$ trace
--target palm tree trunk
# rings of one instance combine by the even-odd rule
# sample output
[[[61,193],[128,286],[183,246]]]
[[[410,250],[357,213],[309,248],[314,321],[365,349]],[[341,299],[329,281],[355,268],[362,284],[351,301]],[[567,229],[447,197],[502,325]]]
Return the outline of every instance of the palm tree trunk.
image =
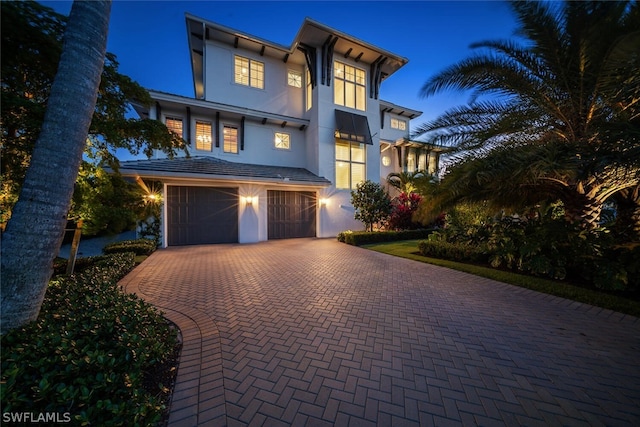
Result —
[[[603,205],[599,200],[589,197],[582,192],[574,191],[565,191],[561,199],[564,203],[565,217],[569,222],[578,224],[587,229],[592,229],[597,227],[603,209]]]
[[[57,74],[53,82],[41,133],[36,143],[20,196],[2,237],[1,260],[1,334],[37,318],[52,271],[52,265],[62,240],[69,207],[97,97],[97,93],[104,62],[111,1],[75,1],[72,7],[64,38],[64,43]]]

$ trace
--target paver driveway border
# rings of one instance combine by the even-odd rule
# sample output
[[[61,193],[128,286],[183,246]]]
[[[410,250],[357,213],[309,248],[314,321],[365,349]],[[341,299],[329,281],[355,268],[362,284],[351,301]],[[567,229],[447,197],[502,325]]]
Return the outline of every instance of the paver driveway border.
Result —
[[[341,244],[332,239],[295,239],[244,245],[233,244],[168,248],[156,252],[121,281],[123,288],[157,306],[181,329],[183,344],[169,421],[171,426],[226,425],[640,425],[640,319],[478,277],[472,275]]]

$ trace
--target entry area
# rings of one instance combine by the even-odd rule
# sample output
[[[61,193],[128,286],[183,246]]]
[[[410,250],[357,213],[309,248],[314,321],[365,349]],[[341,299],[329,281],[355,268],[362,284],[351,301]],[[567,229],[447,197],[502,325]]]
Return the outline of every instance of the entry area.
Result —
[[[183,186],[168,186],[166,199],[167,207],[167,245],[172,246],[223,243],[233,243],[238,242],[238,188]]]
[[[307,191],[291,191],[269,190],[267,195],[268,197],[268,239],[286,239],[291,238],[316,237],[316,196],[315,192]]]

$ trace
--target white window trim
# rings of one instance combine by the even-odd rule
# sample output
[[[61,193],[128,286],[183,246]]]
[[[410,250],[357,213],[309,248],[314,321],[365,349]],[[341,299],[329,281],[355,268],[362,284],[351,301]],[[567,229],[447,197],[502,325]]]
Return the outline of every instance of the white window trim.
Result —
[[[301,89],[305,86],[303,73],[297,70],[293,69],[287,69],[287,85],[292,88]],[[291,84],[290,81],[290,74],[295,74],[299,79],[300,86],[296,86]]]
[[[234,54],[233,59],[232,65],[233,83],[240,86],[260,90],[264,90],[266,83],[266,66],[265,62],[245,56]],[[247,72],[248,84],[244,84],[236,81],[236,58],[244,59],[248,61],[248,65]],[[252,76],[251,71],[251,66],[252,62],[254,62],[262,64],[262,87],[251,85]]]
[[[290,151],[291,149],[291,134],[284,132],[274,132],[274,147],[276,150],[283,151]],[[288,143],[288,147],[278,147],[276,142],[278,137],[278,135],[286,135],[287,137]]]
[[[240,142],[239,138],[240,128],[237,124],[233,123],[221,123],[222,130],[221,128],[222,133],[221,138],[221,149],[224,154],[233,155],[238,155],[240,152]],[[236,151],[226,151],[225,148],[225,131],[224,133],[225,128],[232,128],[236,130]]]

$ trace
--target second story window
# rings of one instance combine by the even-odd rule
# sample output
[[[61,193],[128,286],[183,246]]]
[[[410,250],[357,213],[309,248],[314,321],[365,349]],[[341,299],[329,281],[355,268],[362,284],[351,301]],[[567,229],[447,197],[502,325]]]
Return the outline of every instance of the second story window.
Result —
[[[212,128],[211,123],[206,122],[196,121],[196,150],[211,151],[212,149]]]
[[[181,118],[171,117],[166,117],[165,124],[168,129],[180,137],[183,138],[183,122]]]
[[[228,125],[224,125],[223,132],[223,150],[225,153],[229,153],[238,154],[238,128],[233,126]]]
[[[337,189],[355,189],[358,184],[366,179],[365,167],[366,155],[364,144],[356,143],[338,139],[336,141],[336,179],[335,184]]]
[[[236,55],[234,59],[234,79],[235,83],[261,89],[264,89],[264,63]]]
[[[287,81],[288,85],[293,87],[300,88],[302,87],[302,73],[298,71],[294,70],[288,70],[287,77]]]
[[[335,104],[363,111],[366,109],[365,99],[366,87],[365,71],[351,66],[338,61],[334,61],[334,102]]]
[[[406,121],[394,118],[391,118],[391,127],[392,129],[405,130],[407,125]]]
[[[309,69],[307,67],[306,72],[306,77],[305,81],[306,89],[306,109],[307,111],[311,109],[313,100],[312,98],[313,90],[311,81],[311,77]]]
[[[290,148],[290,135],[286,133],[275,133],[275,137],[274,141],[275,145],[275,148],[280,149],[289,150]]]

